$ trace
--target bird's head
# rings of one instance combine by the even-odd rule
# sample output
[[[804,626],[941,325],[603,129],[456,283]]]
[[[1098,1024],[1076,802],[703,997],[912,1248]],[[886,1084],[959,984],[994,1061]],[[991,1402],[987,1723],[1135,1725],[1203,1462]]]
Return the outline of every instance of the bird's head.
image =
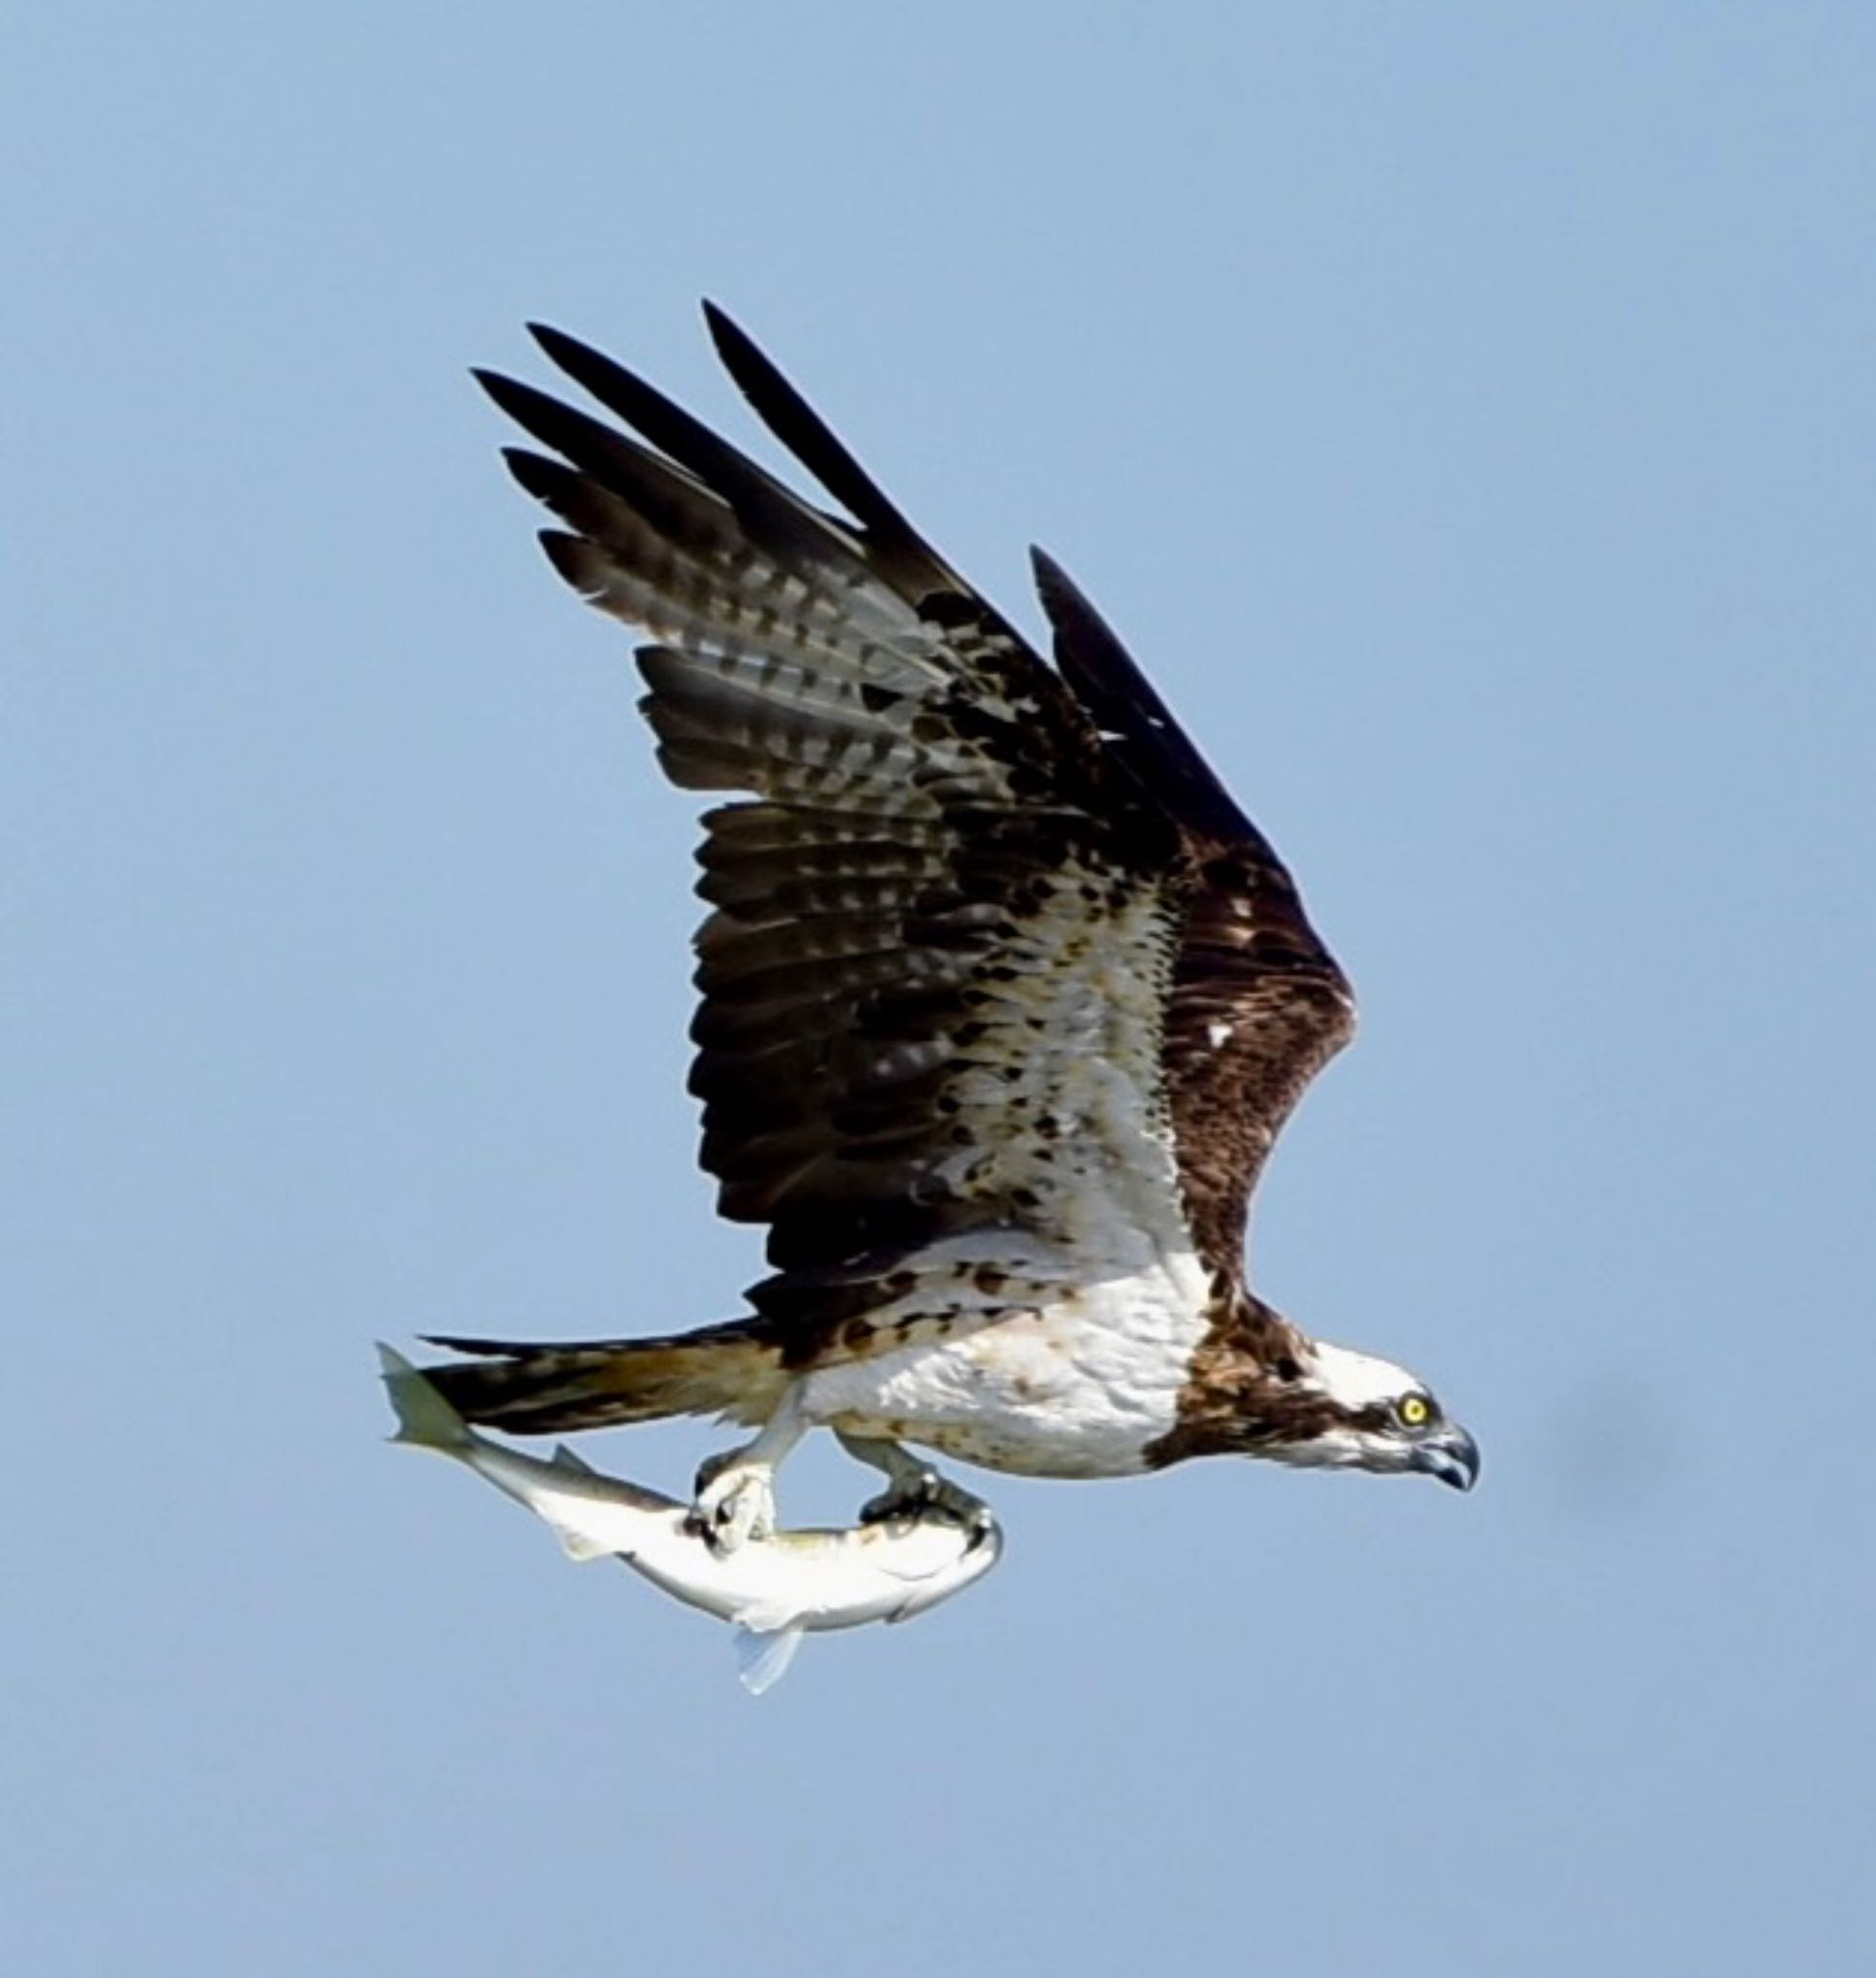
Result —
[[[1407,1370],[1384,1360],[1318,1341],[1298,1366],[1297,1394],[1317,1403],[1306,1415],[1310,1431],[1261,1452],[1293,1465],[1358,1468],[1380,1474],[1414,1472],[1430,1475],[1462,1490],[1470,1489],[1480,1471],[1480,1452],[1468,1432],[1447,1418],[1426,1385]]]

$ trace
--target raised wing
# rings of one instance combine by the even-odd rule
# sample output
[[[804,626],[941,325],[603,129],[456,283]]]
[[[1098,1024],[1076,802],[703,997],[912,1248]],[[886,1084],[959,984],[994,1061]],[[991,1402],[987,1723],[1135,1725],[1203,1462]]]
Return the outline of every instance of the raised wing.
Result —
[[[1110,754],[1178,821],[1196,886],[1182,934],[1166,1025],[1165,1069],[1183,1193],[1199,1252],[1235,1280],[1239,1271],[1249,1201],[1272,1144],[1308,1084],[1354,1032],[1355,1003],[1350,983],[1310,924],[1292,878],[1268,841],[1238,808],[1110,628],[1057,564],[1037,551],[1034,556],[1040,594],[1054,630],[1056,664],[1096,721]]]
[[[542,534],[549,558],[588,602],[656,636],[639,654],[662,766],[680,786],[749,795],[707,815],[699,890],[714,910],[699,931],[694,1090],[704,1102],[703,1166],[719,1178],[725,1215],[770,1225],[769,1255],[783,1269],[763,1309],[787,1311],[788,1293],[950,1233],[1030,1229],[1122,1269],[1141,1243],[1186,1243],[1161,1067],[1164,1020],[1191,880],[1180,834],[1158,801],[1103,748],[1085,711],[1060,678],[918,537],[818,418],[735,328],[711,312],[719,351],[758,411],[846,508],[849,520],[815,510],[631,374],[567,336],[536,330],[548,356],[650,443],[648,447],[515,381],[482,375],[497,403],[558,457],[511,450],[513,473],[568,526]]]

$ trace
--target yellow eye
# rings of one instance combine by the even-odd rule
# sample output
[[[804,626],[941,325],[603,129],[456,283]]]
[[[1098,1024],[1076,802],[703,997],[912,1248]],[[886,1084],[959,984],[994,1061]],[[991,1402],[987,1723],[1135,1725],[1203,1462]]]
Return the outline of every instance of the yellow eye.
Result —
[[[1409,1394],[1402,1399],[1397,1405],[1397,1416],[1402,1425],[1409,1428],[1418,1428],[1427,1425],[1432,1418],[1433,1411],[1429,1399],[1417,1394]]]

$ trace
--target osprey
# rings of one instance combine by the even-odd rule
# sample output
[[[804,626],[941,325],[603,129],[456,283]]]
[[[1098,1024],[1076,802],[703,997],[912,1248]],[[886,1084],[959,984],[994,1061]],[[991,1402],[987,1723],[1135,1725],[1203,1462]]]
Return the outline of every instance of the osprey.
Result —
[[[892,1481],[869,1516],[925,1503],[969,1514],[976,1503],[903,1444],[1026,1476],[1108,1479],[1218,1453],[1473,1484],[1477,1447],[1403,1367],[1311,1337],[1249,1288],[1242,1251],[1249,1200],[1271,1144],[1307,1085],[1354,1030],[1353,997],[1269,841],[1236,805],[1107,625],[1054,561],[1033,552],[1054,668],[924,540],[780,372],[726,317],[705,305],[716,351],[757,414],[839,506],[812,506],[630,372],[561,332],[533,329],[548,357],[640,438],[502,375],[475,374],[498,406],[551,453],[508,449],[512,474],[565,525],[540,536],[552,564],[590,604],[653,635],[636,653],[663,771],[682,788],[740,794],[704,816],[692,1091],[703,1104],[702,1159],[727,1219],[766,1225],[771,1274],[748,1293],[749,1315],[684,1334],[561,1345],[434,1339],[472,1357],[426,1371],[469,1420],[535,1434],[707,1412],[759,1431],[699,1473],[696,1514],[722,1547],[774,1529],[774,1467],[807,1430],[824,1426]]]

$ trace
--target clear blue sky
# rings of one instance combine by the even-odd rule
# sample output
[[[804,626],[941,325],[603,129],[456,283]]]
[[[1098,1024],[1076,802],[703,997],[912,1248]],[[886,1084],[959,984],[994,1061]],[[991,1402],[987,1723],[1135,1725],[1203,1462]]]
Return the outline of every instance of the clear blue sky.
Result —
[[[1872,967],[1875,14],[1857,5],[823,6],[90,6],[21,11],[0,49],[3,1098],[9,1623],[0,1636],[0,1964],[36,1974],[895,1972],[1740,1973],[1855,1970],[1872,1958]],[[690,807],[656,777],[620,633],[577,608],[539,560],[468,364],[530,367],[526,317],[598,340],[738,432],[695,312],[707,293],[745,319],[951,556],[1032,625],[1022,552],[1043,541],[1101,602],[1288,858],[1365,998],[1365,1035],[1314,1093],[1265,1184],[1257,1267],[1267,1292],[1320,1331],[1414,1363],[1485,1444],[1479,1492],[1211,1463],[1132,1484],[994,1484],[1010,1549],[990,1581],[917,1625],[819,1643],[759,1706],[736,1690],[721,1632],[617,1572],[563,1566],[541,1531],[459,1473],[387,1449],[370,1342],[434,1329],[556,1336],[668,1328],[733,1313],[756,1248],[714,1221],[684,1093]],[[600,1462],[675,1488],[712,1438],[688,1426],[589,1442]],[[790,1470],[795,1514],[846,1508],[851,1480],[825,1456]]]

